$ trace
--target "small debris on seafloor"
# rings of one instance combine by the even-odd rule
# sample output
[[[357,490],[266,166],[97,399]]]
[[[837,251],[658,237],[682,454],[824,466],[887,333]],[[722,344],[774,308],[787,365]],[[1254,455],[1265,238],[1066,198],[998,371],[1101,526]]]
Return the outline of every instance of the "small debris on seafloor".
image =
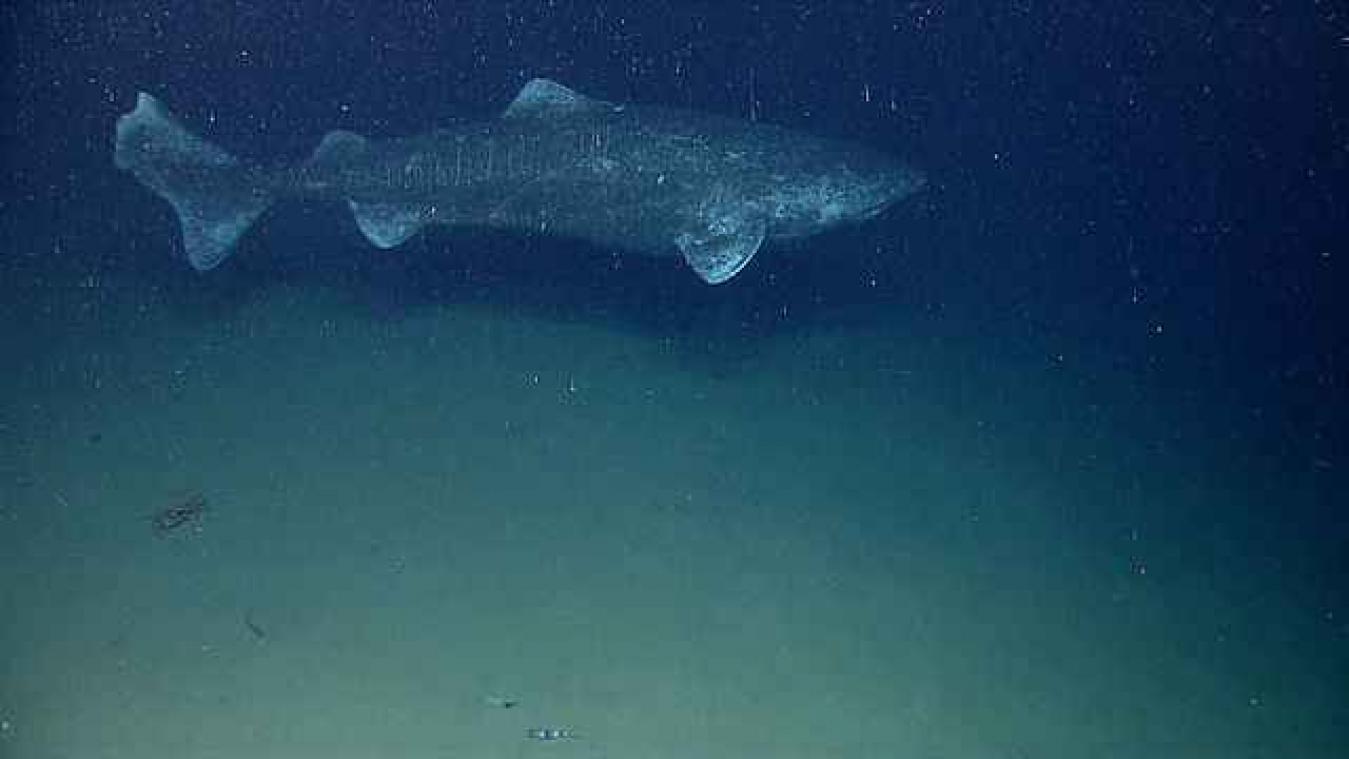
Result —
[[[266,630],[256,621],[252,610],[247,610],[244,615],[243,620],[244,625],[247,629],[257,641],[262,642],[266,640],[267,636]]]
[[[526,737],[532,740],[541,741],[549,741],[572,740],[579,737],[575,730],[568,728],[562,728],[541,727],[537,728],[531,728],[526,731]]]
[[[484,698],[485,705],[495,708],[506,709],[514,708],[520,704],[520,699],[503,696],[491,695]]]
[[[155,534],[162,537],[173,533],[190,524],[195,531],[200,531],[201,521],[207,510],[207,499],[201,492],[191,492],[177,498],[171,503],[152,514],[150,520],[152,528]]]

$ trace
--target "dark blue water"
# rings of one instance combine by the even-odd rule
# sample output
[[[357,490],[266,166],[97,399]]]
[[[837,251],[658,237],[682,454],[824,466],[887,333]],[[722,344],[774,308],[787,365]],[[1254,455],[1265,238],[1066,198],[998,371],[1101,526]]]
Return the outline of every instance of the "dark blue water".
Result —
[[[1349,561],[1349,324],[1344,303],[1349,166],[1349,15],[1329,5],[1036,2],[603,3],[478,1],[449,3],[26,3],[4,9],[0,279],[0,505],[7,565],[0,581],[0,755],[278,756],[327,755],[343,744],[399,756],[524,755],[532,729],[573,729],[580,738],[542,747],[595,756],[1340,756],[1349,750]],[[432,230],[389,252],[370,247],[341,206],[289,200],[270,210],[220,269],[191,271],[170,208],[111,165],[113,124],[145,90],[229,152],[265,163],[302,160],[331,128],[378,137],[416,133],[457,119],[493,119],[530,78],[548,77],[603,100],[686,107],[855,141],[905,158],[928,173],[928,189],[868,223],[763,252],[730,284],[707,287],[675,259],[628,257],[572,240]],[[143,517],[187,488],[218,502],[200,534],[167,548],[144,531]],[[456,588],[465,614],[497,622],[455,641],[474,662],[419,680],[445,648],[408,630],[446,629]],[[521,504],[503,523],[417,503],[447,477],[486,511]],[[439,530],[473,536],[459,565],[434,548]],[[345,637],[331,632],[386,613],[399,624]],[[171,702],[201,733],[166,727],[156,713]],[[108,696],[71,702],[85,671]],[[394,591],[370,579],[373,565],[407,580]],[[519,616],[557,598],[576,599],[540,619]],[[387,655],[397,675],[361,688]],[[577,581],[554,594],[532,592],[559,575]]]

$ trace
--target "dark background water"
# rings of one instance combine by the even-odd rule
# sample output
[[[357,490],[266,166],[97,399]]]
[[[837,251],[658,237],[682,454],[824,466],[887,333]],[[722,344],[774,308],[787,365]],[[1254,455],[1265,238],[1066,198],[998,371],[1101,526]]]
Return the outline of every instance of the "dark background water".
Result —
[[[1349,14],[1333,3],[867,2],[682,3],[474,2],[449,3],[275,2],[18,3],[0,11],[4,29],[0,289],[8,352],[37,350],[62,328],[43,310],[52,291],[81,290],[96,307],[100,285],[114,282],[207,320],[271,281],[336,284],[357,304],[391,316],[447,300],[487,300],[569,321],[603,314],[621,327],[700,346],[712,361],[733,362],[767,339],[810,326],[923,324],[953,342],[976,346],[992,360],[1039,358],[1086,386],[1123,377],[1139,397],[1192,413],[1155,447],[1191,445],[1181,428],[1193,423],[1238,443],[1253,474],[1247,487],[1268,493],[1266,521],[1306,544],[1323,568],[1318,596],[1344,603],[1345,488],[1349,451],[1349,309],[1344,304],[1349,224]],[[930,175],[930,189],[862,229],[831,233],[800,252],[761,256],[729,286],[708,288],[668,261],[613,260],[607,252],[564,241],[428,233],[395,252],[374,251],[339,208],[289,202],[271,211],[208,285],[179,259],[176,225],[168,209],[111,166],[112,125],[143,89],[161,98],[186,122],[236,154],[269,161],[304,157],[330,128],[378,135],[413,133],[456,118],[492,118],[526,80],[542,75],[606,100],[687,106],[852,139],[905,156]]]
[[[1227,396],[1262,421],[1274,456],[1343,466],[1347,349],[1341,291],[1349,133],[1345,108],[1347,21],[1332,5],[1023,2],[987,5],[918,2],[614,3],[498,2],[441,3],[19,3],[4,10],[4,224],[11,247],[4,259],[7,304],[21,313],[25,288],[58,270],[124,268],[175,278],[165,211],[109,168],[111,126],[144,88],[236,153],[266,159],[304,156],[327,129],[341,127],[375,135],[410,133],[453,118],[493,116],[531,76],[549,76],[606,99],[684,105],[858,139],[910,158],[933,176],[931,192],[887,221],[872,247],[841,240],[838,251],[755,266],[729,291],[703,291],[693,282],[666,285],[666,268],[642,266],[596,283],[595,268],[560,254],[546,270],[508,241],[509,254],[470,260],[476,274],[566,283],[565,308],[674,286],[669,308],[713,298],[754,330],[783,329],[780,305],[791,304],[787,321],[837,307],[874,309],[867,319],[902,319],[915,310],[941,313],[958,331],[1061,342],[1066,353],[1090,343],[1147,381],[1194,394]],[[273,266],[310,277],[383,265],[344,224],[307,224],[303,213],[337,220],[334,209],[273,212],[237,269],[218,275],[245,281],[274,277]],[[413,266],[468,267],[463,246]],[[424,243],[439,252],[452,245],[436,237]],[[295,248],[323,261],[293,260]]]

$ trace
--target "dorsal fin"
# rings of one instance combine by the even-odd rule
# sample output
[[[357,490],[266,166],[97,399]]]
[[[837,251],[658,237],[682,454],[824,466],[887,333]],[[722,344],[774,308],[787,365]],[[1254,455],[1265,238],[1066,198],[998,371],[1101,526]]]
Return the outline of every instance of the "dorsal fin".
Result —
[[[503,118],[544,115],[551,113],[568,113],[586,110],[599,106],[607,106],[605,102],[589,98],[554,81],[542,78],[536,78],[525,84],[503,114]]]
[[[326,133],[310,158],[311,165],[322,165],[338,163],[361,154],[366,148],[367,143],[364,137],[355,133],[343,130],[336,130]]]

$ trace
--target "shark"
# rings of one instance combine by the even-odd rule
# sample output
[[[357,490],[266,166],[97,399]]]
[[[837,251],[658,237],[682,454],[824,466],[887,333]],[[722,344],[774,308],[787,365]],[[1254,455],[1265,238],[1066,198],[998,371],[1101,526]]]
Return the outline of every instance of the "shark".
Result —
[[[767,242],[814,235],[835,226],[867,220],[925,187],[925,174],[890,155],[849,142],[812,136],[782,127],[683,109],[616,103],[589,97],[549,79],[534,79],[525,84],[499,118],[462,123],[418,135],[376,140],[345,130],[327,132],[309,158],[286,166],[241,160],[187,128],[154,96],[140,91],[134,109],[118,117],[113,162],[171,205],[180,222],[183,251],[191,266],[204,272],[222,264],[255,221],[280,198],[305,196],[347,203],[364,238],[380,249],[393,249],[431,225],[489,228],[527,234],[567,236],[622,251],[680,258],[707,284],[721,284],[737,276]]]

